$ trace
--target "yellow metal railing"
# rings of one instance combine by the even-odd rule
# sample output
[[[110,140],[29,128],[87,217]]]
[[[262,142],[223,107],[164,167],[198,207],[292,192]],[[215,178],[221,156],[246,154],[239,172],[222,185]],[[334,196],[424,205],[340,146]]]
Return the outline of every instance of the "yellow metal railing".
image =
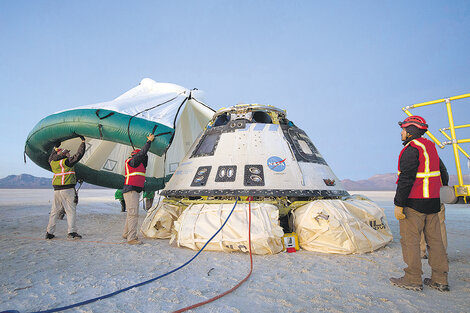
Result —
[[[411,105],[401,108],[408,116],[412,116],[409,110],[412,109],[440,103],[445,103],[449,122],[449,127],[438,130],[450,141],[441,142],[429,131],[425,132],[441,149],[448,145],[452,144],[458,178],[459,186],[454,186],[456,194],[456,196],[470,196],[470,185],[464,186],[461,166],[460,162],[459,151],[470,160],[470,155],[459,145],[463,143],[470,143],[470,139],[457,139],[455,130],[457,129],[470,127],[470,124],[462,125],[455,125],[454,122],[451,105],[451,101],[458,100],[466,98],[470,98],[470,93],[461,95],[432,101],[430,101]],[[450,135],[446,134],[446,130],[450,130]]]

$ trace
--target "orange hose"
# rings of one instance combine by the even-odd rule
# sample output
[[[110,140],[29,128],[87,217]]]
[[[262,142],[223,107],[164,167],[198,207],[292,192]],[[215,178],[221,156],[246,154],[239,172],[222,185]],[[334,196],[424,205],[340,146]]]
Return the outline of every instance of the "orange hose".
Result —
[[[174,313],[178,313],[182,312],[202,306],[206,304],[214,301],[234,291],[235,290],[247,280],[251,274],[253,269],[253,263],[251,245],[251,203],[252,197],[248,197],[249,205],[249,241],[250,263],[250,271],[246,277],[231,289],[219,295],[205,301],[186,307],[173,312]]]

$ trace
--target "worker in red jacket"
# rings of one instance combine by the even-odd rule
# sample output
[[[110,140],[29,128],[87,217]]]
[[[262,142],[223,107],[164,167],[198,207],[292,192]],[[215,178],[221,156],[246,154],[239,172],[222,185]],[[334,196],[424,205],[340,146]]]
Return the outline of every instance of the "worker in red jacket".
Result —
[[[145,183],[145,174],[148,161],[147,153],[155,137],[152,133],[147,136],[147,143],[140,149],[135,149],[125,163],[125,182],[122,191],[126,207],[127,215],[123,234],[123,238],[126,239],[128,244],[142,244],[137,235],[138,217],[139,199]]]
[[[423,232],[429,252],[428,262],[432,269],[432,277],[424,279],[424,284],[440,291],[449,291],[448,280],[448,261],[441,235],[441,229],[438,214],[440,210],[440,188],[442,184],[441,180],[448,181],[448,172],[439,157],[434,143],[422,137],[427,130],[428,126],[423,118],[419,116],[410,116],[398,124],[402,127],[401,137],[404,146],[399,157],[397,187],[394,200],[395,208],[395,217],[399,220],[402,252],[404,261],[407,265],[404,276],[399,278],[390,278],[391,284],[404,288],[418,291],[423,289],[421,256],[420,255],[420,239]]]

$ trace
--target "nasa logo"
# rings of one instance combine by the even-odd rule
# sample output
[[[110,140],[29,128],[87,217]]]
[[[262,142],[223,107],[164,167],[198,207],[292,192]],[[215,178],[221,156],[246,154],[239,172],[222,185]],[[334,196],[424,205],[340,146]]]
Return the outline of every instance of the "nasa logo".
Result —
[[[284,159],[280,159],[282,158],[275,156],[271,156],[267,161],[268,168],[276,172],[281,172],[286,168],[285,157]]]

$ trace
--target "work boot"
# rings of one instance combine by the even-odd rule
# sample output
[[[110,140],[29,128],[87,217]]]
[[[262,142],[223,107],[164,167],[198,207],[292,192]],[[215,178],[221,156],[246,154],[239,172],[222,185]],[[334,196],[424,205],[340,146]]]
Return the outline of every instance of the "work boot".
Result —
[[[69,239],[81,239],[82,237],[82,236],[75,232],[71,232],[73,233],[69,233],[67,237]]]
[[[390,283],[391,281],[392,285],[410,290],[417,291],[422,291],[423,289],[423,285],[421,284],[417,284],[406,282],[406,281],[404,277],[399,277],[401,278],[390,278]]]
[[[446,292],[450,291],[449,285],[447,284],[441,284],[433,281],[429,278],[425,278],[424,280],[424,284],[432,288],[442,292]]]
[[[129,244],[132,245],[139,245],[143,243],[143,242],[137,239],[134,239],[126,242]]]
[[[52,234],[51,234],[47,232],[46,233],[45,239],[49,239],[47,240],[52,239],[56,236]]]

